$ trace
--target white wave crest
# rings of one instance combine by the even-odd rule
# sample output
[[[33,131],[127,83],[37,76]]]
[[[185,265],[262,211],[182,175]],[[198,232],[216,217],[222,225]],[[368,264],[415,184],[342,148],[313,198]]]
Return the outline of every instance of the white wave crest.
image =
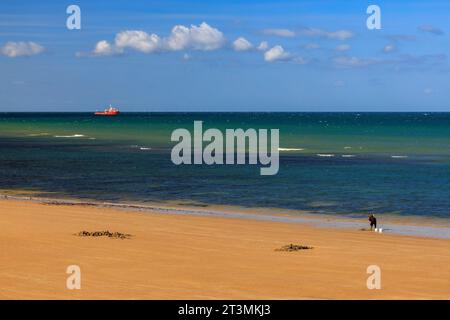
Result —
[[[58,138],[78,138],[86,136],[82,134],[74,134],[72,135],[56,135],[53,137]]]
[[[336,155],[332,154],[317,154],[317,156],[322,157],[333,157]]]
[[[303,148],[278,148],[278,151],[302,151],[305,149]]]
[[[408,158],[408,156],[404,155],[392,155],[391,158],[399,159]]]
[[[34,136],[46,136],[50,134],[48,133],[37,133],[33,134],[28,134],[27,136],[33,137]]]

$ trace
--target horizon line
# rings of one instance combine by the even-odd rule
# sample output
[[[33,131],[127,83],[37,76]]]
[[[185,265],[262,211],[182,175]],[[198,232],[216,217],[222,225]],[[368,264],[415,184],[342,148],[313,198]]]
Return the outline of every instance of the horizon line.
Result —
[[[289,110],[273,111],[265,111],[261,110],[257,111],[238,111],[240,110],[232,111],[173,111],[160,111],[156,110],[154,111],[120,111],[120,114],[143,113],[450,113],[450,110],[446,111],[430,111],[426,110],[408,111],[367,111],[369,110],[361,111],[356,110],[354,111],[338,111],[340,110],[332,111],[312,111],[308,110],[298,111]],[[94,114],[95,111],[0,111],[0,114],[11,113],[75,113]]]

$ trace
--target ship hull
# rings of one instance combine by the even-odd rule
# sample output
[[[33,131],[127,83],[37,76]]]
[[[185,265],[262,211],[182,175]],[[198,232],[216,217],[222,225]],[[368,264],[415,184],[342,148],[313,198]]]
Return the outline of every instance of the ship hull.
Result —
[[[114,116],[119,115],[120,112],[95,112],[94,115],[105,116]]]

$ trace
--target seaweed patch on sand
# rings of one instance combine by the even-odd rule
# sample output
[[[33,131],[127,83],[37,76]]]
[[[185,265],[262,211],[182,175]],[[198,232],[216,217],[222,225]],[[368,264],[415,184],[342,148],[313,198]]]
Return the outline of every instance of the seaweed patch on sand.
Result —
[[[285,251],[290,252],[295,251],[306,250],[313,249],[313,247],[309,246],[299,245],[289,244],[277,249],[274,250],[277,251]]]
[[[81,231],[75,235],[83,237],[98,237],[105,236],[111,238],[125,239],[129,239],[133,236],[131,235],[118,232],[111,232],[107,230],[105,231],[96,231],[92,232],[86,231]]]

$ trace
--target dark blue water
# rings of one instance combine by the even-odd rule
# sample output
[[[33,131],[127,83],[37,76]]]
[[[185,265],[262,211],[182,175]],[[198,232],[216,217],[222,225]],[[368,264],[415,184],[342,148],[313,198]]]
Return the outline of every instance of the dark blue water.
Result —
[[[32,190],[42,195],[56,197],[74,197],[99,200],[151,202],[168,200],[257,207],[273,207],[303,210],[320,213],[343,214],[365,214],[369,212],[411,215],[450,217],[450,114],[432,114],[282,113],[258,113],[232,114],[217,114],[125,114],[117,118],[101,118],[86,114],[0,114],[0,189]],[[260,176],[259,166],[241,165],[195,165],[175,166],[170,159],[170,149],[175,144],[170,141],[171,130],[182,127],[192,129],[193,120],[203,120],[205,127],[230,128],[280,128],[280,147],[294,150],[280,153],[280,170],[276,176]],[[334,156],[324,157],[317,154],[328,154]]]

